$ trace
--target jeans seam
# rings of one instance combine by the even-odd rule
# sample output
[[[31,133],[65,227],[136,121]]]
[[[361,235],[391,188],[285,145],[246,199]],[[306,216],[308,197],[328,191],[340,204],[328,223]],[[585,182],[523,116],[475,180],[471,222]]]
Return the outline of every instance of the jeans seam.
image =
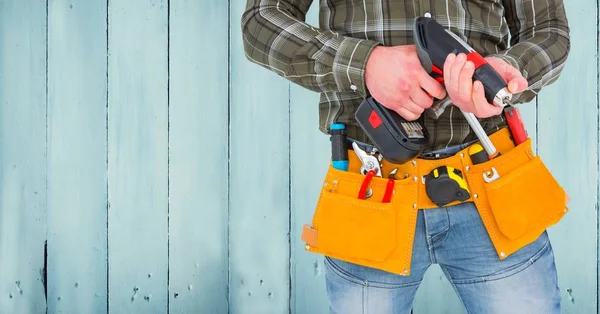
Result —
[[[502,273],[496,275],[488,276],[483,276],[476,279],[475,278],[469,279],[452,280],[452,284],[470,284],[484,282],[489,282],[498,280],[506,278],[517,274],[525,270],[535,263],[546,251],[550,249],[550,243],[548,239],[543,247],[535,254],[530,258],[525,261],[510,268]]]
[[[373,282],[366,280],[362,280],[348,273],[335,264],[329,257],[325,257],[325,266],[327,267],[336,274],[345,280],[355,284],[358,284],[364,287],[366,286],[371,287],[386,289],[392,289],[408,287],[420,284],[421,281],[412,282],[398,285],[388,284]]]
[[[425,237],[427,244],[428,251],[430,260],[430,263],[434,264],[437,263],[435,256],[434,249],[431,241],[431,237],[428,234],[428,226],[427,219],[425,211],[423,211],[423,219],[425,227],[424,234],[425,232]]]
[[[366,282],[365,285],[362,286],[362,292],[363,294],[362,299],[363,311],[362,309],[363,314],[369,314],[367,313],[368,307],[368,299],[367,301],[368,293],[368,282]]]
[[[443,233],[443,235],[444,235],[442,239],[437,241],[434,243],[432,242],[432,248],[434,248],[442,244],[448,238],[450,227],[450,220],[447,207],[444,207],[445,210],[447,215],[447,221],[448,227],[445,229],[431,236],[432,239],[433,240],[434,237]]]

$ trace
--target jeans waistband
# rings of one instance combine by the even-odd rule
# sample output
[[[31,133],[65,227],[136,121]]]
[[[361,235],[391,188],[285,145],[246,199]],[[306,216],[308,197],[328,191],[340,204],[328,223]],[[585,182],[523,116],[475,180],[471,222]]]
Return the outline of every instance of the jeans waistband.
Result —
[[[439,159],[449,157],[455,154],[459,151],[478,141],[479,140],[473,140],[471,141],[456,145],[450,146],[443,148],[430,151],[425,151],[420,154],[417,158],[428,159]],[[348,138],[347,141],[348,149],[352,149],[351,143],[356,142],[360,148],[368,152],[372,152],[376,148],[372,145],[354,139]]]
[[[473,140],[468,142],[439,149],[430,151],[426,151],[422,153],[417,158],[432,159],[436,159],[443,158],[451,156],[455,154],[459,151],[477,142],[479,140]]]

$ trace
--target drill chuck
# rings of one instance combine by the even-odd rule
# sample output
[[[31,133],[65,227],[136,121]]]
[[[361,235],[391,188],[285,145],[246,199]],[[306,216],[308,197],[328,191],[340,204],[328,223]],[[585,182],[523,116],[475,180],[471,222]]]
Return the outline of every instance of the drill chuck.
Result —
[[[496,94],[494,98],[494,104],[500,107],[504,107],[510,105],[511,105],[512,95],[508,90],[507,88],[501,88]]]

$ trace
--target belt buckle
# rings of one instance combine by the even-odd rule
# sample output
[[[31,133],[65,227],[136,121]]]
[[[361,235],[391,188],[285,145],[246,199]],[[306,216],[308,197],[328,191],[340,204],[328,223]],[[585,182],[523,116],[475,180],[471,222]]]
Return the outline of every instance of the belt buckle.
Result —
[[[418,156],[418,158],[425,159],[434,160],[447,158],[452,156],[455,154],[441,153],[422,153],[422,154]]]

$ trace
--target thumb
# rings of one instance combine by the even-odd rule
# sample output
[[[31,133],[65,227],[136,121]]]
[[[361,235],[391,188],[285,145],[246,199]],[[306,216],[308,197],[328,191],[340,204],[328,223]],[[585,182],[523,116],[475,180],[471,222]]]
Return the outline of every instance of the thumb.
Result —
[[[514,93],[519,93],[524,91],[528,86],[528,81],[524,78],[521,76],[517,76],[510,79],[508,84],[508,88],[509,92]]]

